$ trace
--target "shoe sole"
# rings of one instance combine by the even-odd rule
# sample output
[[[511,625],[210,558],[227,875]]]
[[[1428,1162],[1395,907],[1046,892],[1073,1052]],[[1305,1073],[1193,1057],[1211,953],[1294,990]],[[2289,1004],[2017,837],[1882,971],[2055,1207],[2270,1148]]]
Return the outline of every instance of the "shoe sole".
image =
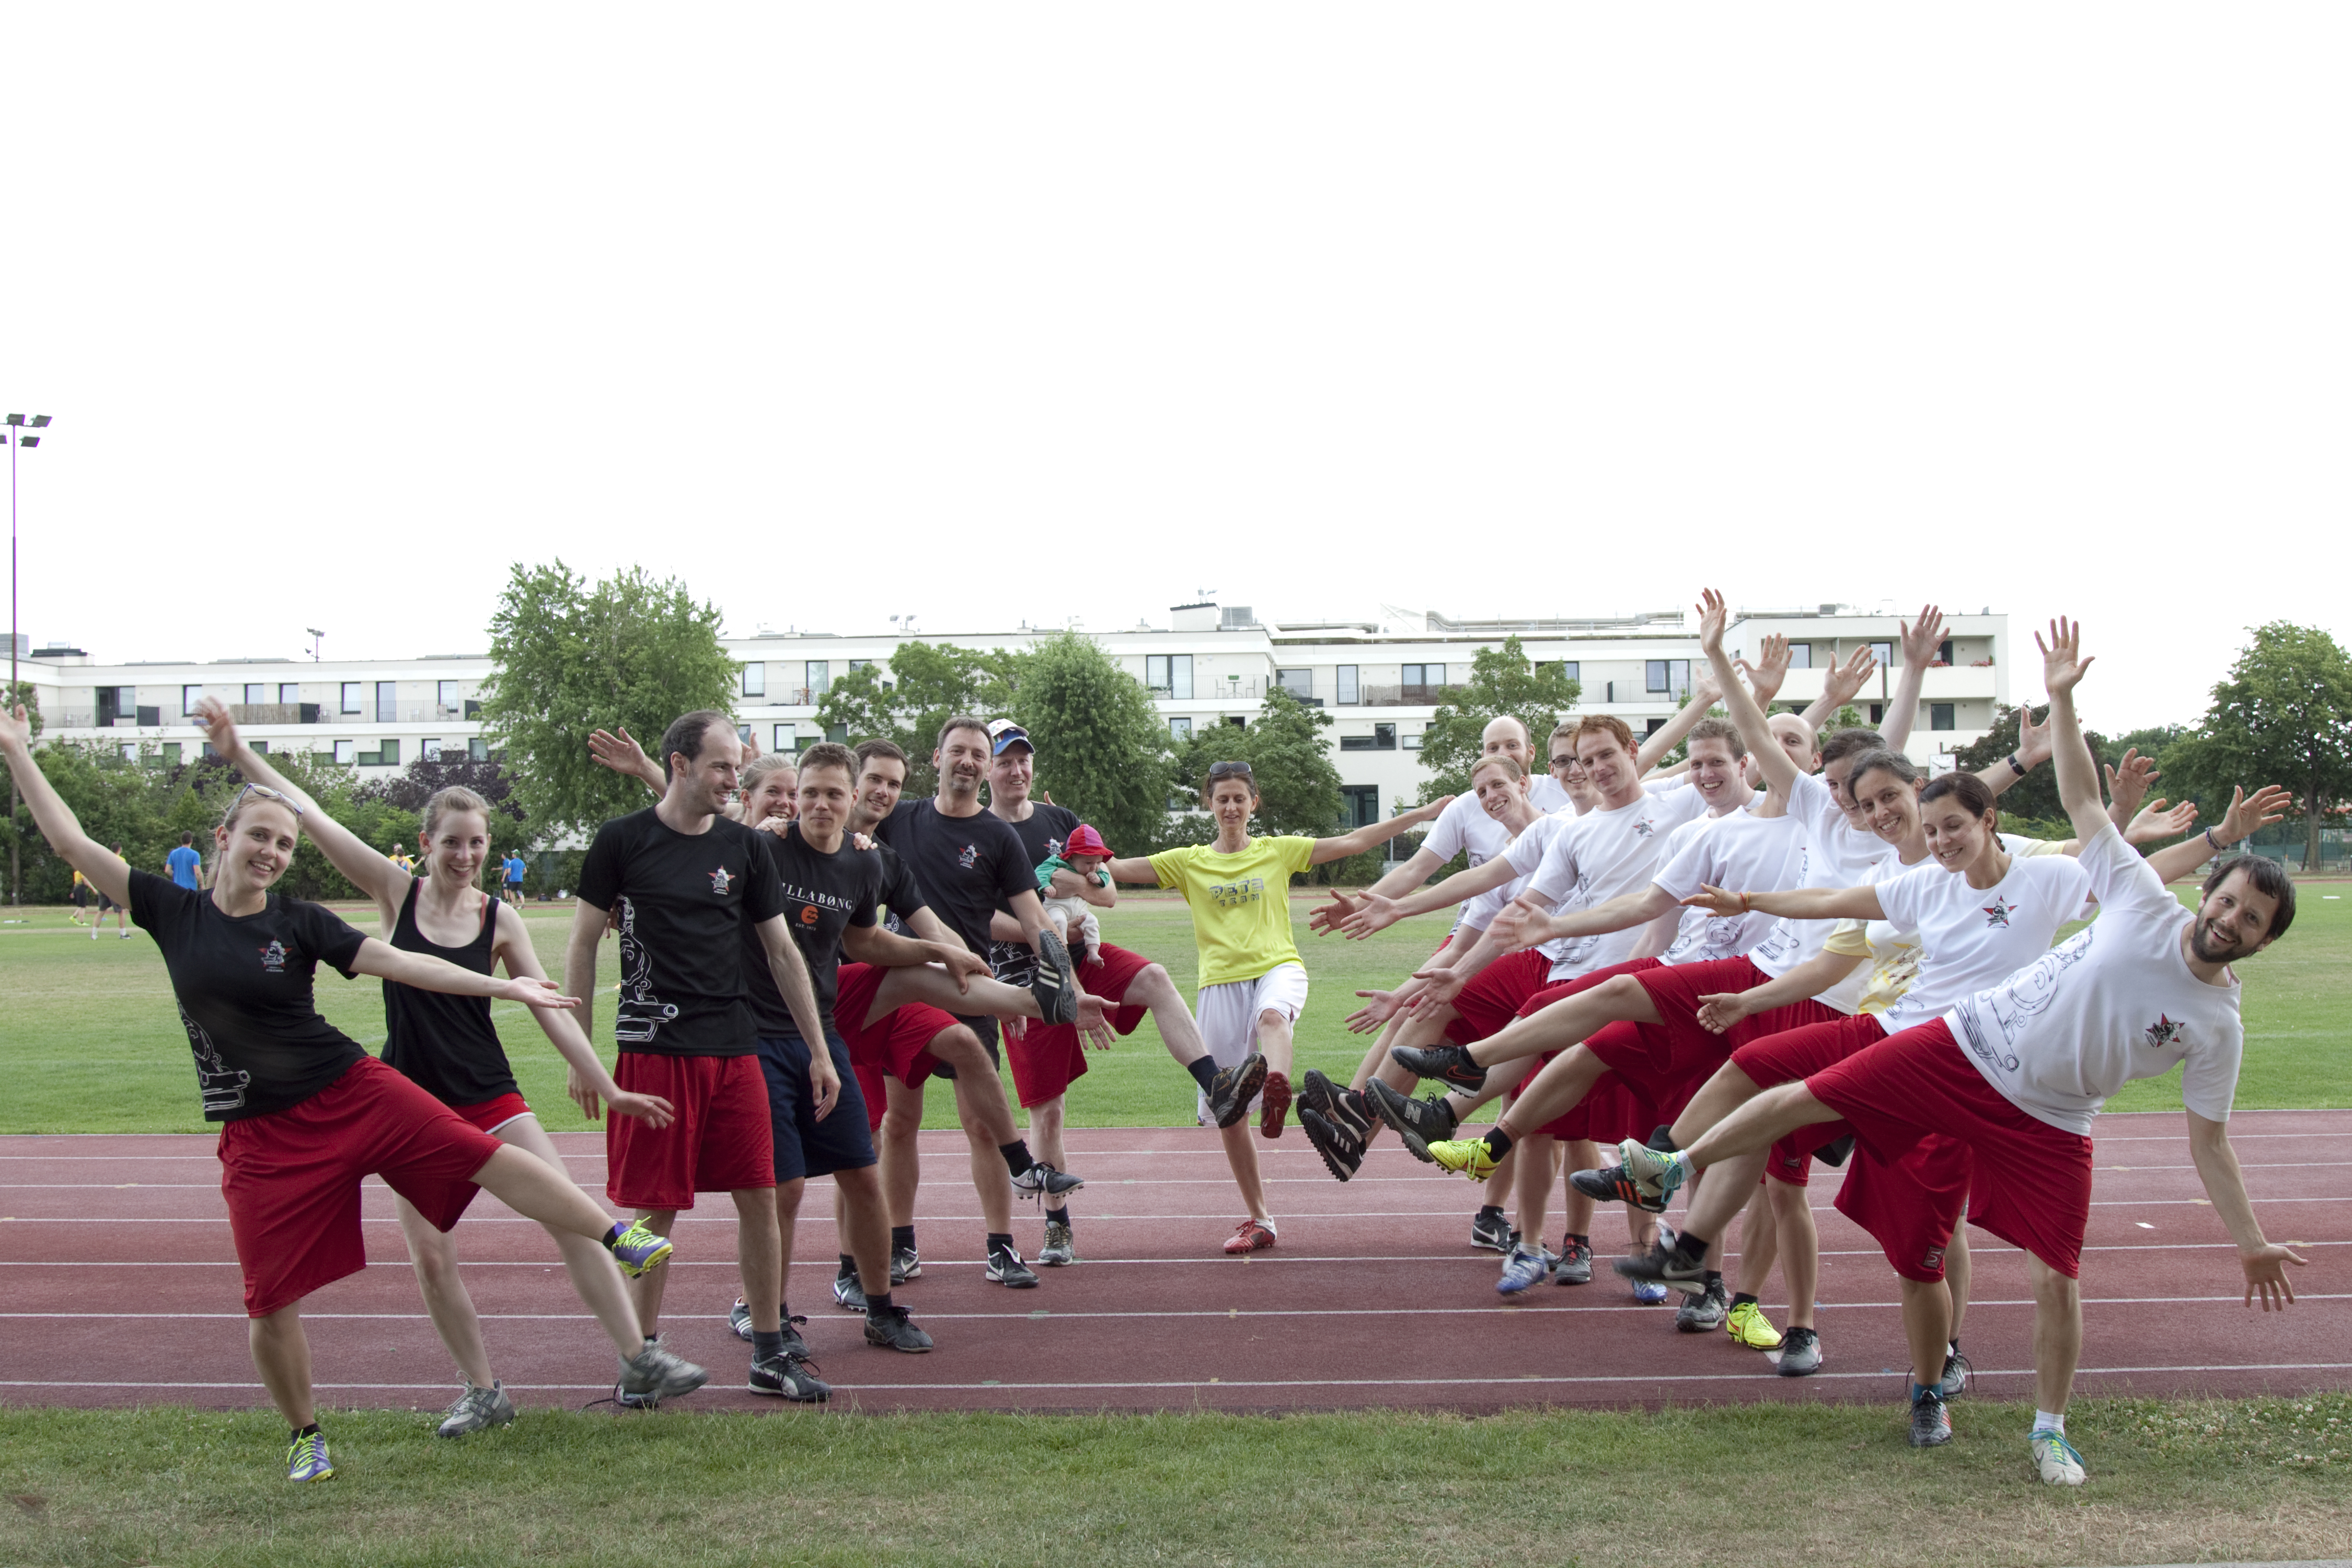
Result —
[[[920,1278],[922,1273],[922,1265],[919,1258],[909,1264],[902,1273],[894,1264],[892,1274],[894,1287]]]
[[[1561,1271],[1555,1269],[1552,1281],[1555,1286],[1565,1288],[1586,1285],[1591,1283],[1591,1277],[1589,1268],[1580,1277],[1564,1275]]]
[[[1223,1111],[1216,1114],[1215,1124],[1220,1130],[1237,1124],[1246,1118],[1251,1101],[1256,1098],[1262,1089],[1266,1073],[1266,1067],[1262,1057],[1254,1057],[1242,1067],[1232,1104]]]
[[[1286,1119],[1293,1100],[1292,1091],[1285,1075],[1268,1071],[1261,1089],[1260,1135],[1270,1140],[1280,1138],[1285,1129]]]
[[[1579,1193],[1597,1202],[1615,1202],[1631,1204],[1649,1213],[1664,1213],[1668,1205],[1664,1196],[1653,1197],[1631,1181],[1598,1180],[1588,1182],[1585,1177],[1600,1177],[1602,1173],[1580,1171],[1570,1174],[1570,1182]]]
[[[1710,1333],[1722,1328],[1724,1320],[1719,1318],[1711,1321],[1684,1318],[1678,1315],[1676,1324],[1678,1331],[1688,1333]]]
[[[1785,1355],[1777,1366],[1778,1374],[1786,1377],[1797,1377],[1809,1376],[1819,1371],[1822,1363],[1821,1360],[1816,1358],[1809,1364],[1791,1365]]]
[[[1343,1142],[1336,1126],[1310,1107],[1302,1107],[1299,1115],[1300,1126],[1328,1173],[1339,1182],[1347,1183],[1360,1168],[1362,1155],[1360,1150],[1351,1164],[1345,1159]]]
[[[1428,1151],[1427,1142],[1393,1107],[1387,1097],[1397,1092],[1374,1079],[1374,1085],[1367,1089],[1368,1099],[1383,1122],[1396,1133],[1409,1152],[1423,1163],[1436,1163]]]
[[[830,1389],[819,1393],[804,1394],[793,1393],[785,1389],[764,1387],[755,1384],[747,1384],[747,1390],[753,1394],[771,1397],[778,1397],[791,1403],[827,1403],[830,1397]]]
[[[1058,1268],[1073,1266],[1077,1262],[1074,1255],[1061,1256],[1052,1256],[1042,1252],[1034,1260],[1038,1267],[1048,1268]]]
[[[928,1353],[935,1348],[931,1343],[916,1344],[901,1343],[888,1338],[877,1338],[869,1336],[866,1342],[869,1347],[885,1349],[902,1353]]]
[[[1371,1123],[1359,1115],[1349,1105],[1344,1093],[1319,1069],[1308,1069],[1302,1079],[1295,1103],[1301,1109],[1302,1124],[1305,1110],[1313,1110],[1346,1137],[1363,1142],[1370,1131]]]
[[[1033,1272],[1025,1278],[1018,1277],[1008,1277],[992,1268],[985,1270],[985,1278],[989,1282],[1000,1284],[1011,1289],[1023,1289],[1034,1288],[1040,1283]]]
[[[1066,944],[1048,927],[1040,932],[1037,952],[1041,965],[1051,967],[1059,987],[1046,986],[1047,994],[1039,994],[1039,988],[1044,980],[1044,967],[1029,987],[1045,1017],[1042,1021],[1051,1025],[1076,1024],[1078,1014],[1078,985]]]

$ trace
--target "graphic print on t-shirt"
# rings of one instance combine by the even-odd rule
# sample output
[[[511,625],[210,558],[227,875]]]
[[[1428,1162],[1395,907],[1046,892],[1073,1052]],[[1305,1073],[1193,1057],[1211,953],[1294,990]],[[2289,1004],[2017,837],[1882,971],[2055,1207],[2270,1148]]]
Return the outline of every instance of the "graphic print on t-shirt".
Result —
[[[730,884],[730,872],[722,866],[710,872],[711,889],[715,895],[724,897]]]
[[[1997,895],[1992,904],[1984,907],[1988,928],[2008,928],[2010,924],[2010,916],[2021,906],[2008,901]]]
[[[274,939],[259,950],[261,965],[266,973],[283,973],[288,953],[281,942]]]
[[[664,1003],[652,992],[652,959],[637,932],[634,901],[624,897],[620,901],[619,940],[621,955],[622,983],[615,1021],[615,1040],[627,1046],[652,1042],[661,1025],[677,1017],[679,1008]],[[723,869],[714,874],[714,889],[719,879],[727,876]]]
[[[2146,1028],[2142,1034],[2143,1043],[2151,1047],[2159,1048],[2173,1043],[2179,1038],[2184,1026],[2159,1013],[2158,1020]]]
[[[201,1100],[205,1113],[237,1110],[244,1106],[250,1073],[228,1066],[207,1032],[181,1005],[178,1009],[198,1069]]]
[[[1966,1045],[1980,1058],[1997,1063],[2011,1073],[2019,1070],[2020,1060],[2011,1048],[2030,1020],[2048,1008],[2056,996],[2062,976],[2089,955],[2098,927],[2095,921],[2000,986],[1979,994],[1976,1006],[1958,1008],[1952,1016],[1960,1019]],[[1978,1025],[1979,1014],[1989,1014],[2002,1036],[1997,1042],[1984,1037]]]

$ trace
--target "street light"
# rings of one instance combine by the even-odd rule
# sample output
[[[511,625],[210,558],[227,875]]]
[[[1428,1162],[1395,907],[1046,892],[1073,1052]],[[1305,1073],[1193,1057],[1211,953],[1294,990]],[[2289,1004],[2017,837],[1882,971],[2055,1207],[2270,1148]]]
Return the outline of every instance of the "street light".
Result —
[[[12,413],[5,416],[5,436],[10,450],[11,509],[10,578],[11,617],[10,677],[6,703],[13,710],[19,689],[18,652],[21,637],[18,626],[17,556],[17,452],[20,447],[37,447],[43,437],[27,431],[38,431],[49,426],[52,417],[45,414],[29,416]],[[12,839],[10,857],[10,903],[21,904],[19,850]],[[17,799],[16,781],[11,773],[10,819],[13,824]]]

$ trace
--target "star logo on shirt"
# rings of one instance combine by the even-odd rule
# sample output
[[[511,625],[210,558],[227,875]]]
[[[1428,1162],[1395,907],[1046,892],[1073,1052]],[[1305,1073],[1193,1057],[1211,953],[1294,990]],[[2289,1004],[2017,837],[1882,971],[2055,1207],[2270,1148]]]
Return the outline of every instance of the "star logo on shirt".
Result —
[[[2158,1021],[2144,1031],[2144,1043],[2152,1047],[2161,1047],[2178,1041],[2185,1026],[2180,1022],[2170,1020],[2168,1016],[2160,1014]]]
[[[722,866],[709,873],[712,889],[715,895],[722,897],[726,895],[733,880],[730,872]]]
[[[1633,830],[1637,837],[1645,838],[1654,835],[1654,824],[1647,818],[1636,821],[1633,825]]]
[[[961,848],[957,857],[959,865],[961,868],[970,869],[975,866],[977,856],[976,846],[967,844]]]
[[[273,940],[259,950],[261,965],[266,972],[275,973],[284,972],[288,953],[281,942]]]
[[[1993,905],[1984,907],[1984,912],[1988,915],[1988,928],[2009,928],[2011,924],[2009,916],[2020,907],[1998,897]]]

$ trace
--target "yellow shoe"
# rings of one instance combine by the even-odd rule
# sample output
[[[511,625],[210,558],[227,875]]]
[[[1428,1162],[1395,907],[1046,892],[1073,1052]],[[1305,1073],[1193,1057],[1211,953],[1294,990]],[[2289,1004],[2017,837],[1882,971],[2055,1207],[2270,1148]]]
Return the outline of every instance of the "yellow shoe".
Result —
[[[1761,1351],[1774,1349],[1780,1345],[1782,1337],[1772,1326],[1755,1302],[1743,1302],[1732,1309],[1725,1321],[1726,1331],[1734,1342],[1748,1348]]]
[[[1484,1137],[1429,1142],[1426,1146],[1431,1162],[1445,1170],[1457,1173],[1482,1183],[1493,1174],[1498,1164]]]

